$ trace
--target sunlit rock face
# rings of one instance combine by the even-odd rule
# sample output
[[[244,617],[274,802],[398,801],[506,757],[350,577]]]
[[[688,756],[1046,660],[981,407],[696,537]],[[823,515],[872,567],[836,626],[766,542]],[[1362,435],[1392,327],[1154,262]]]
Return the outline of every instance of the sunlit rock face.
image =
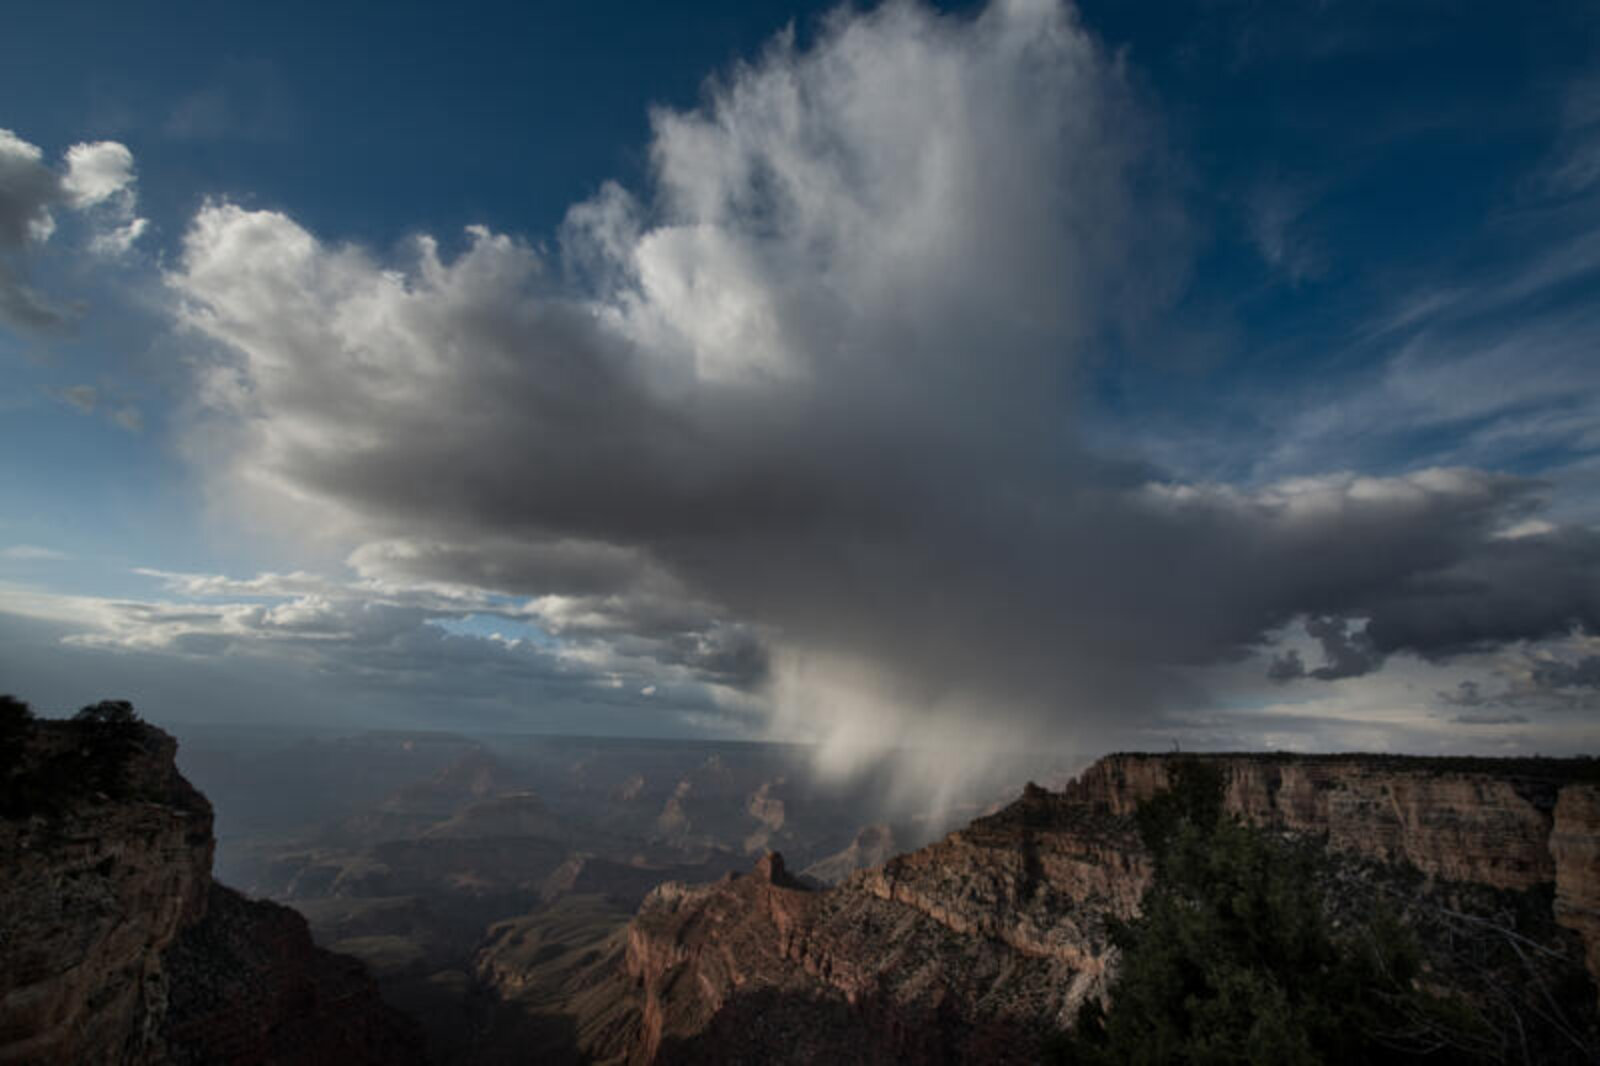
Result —
[[[162,731],[139,724],[128,733],[115,787],[108,794],[87,767],[88,734],[70,722],[36,722],[24,738],[13,782],[29,781],[25,802],[13,799],[0,827],[0,1062],[58,1064],[414,1062],[409,1025],[384,1007],[359,963],[314,948],[303,919],[285,908],[246,899],[212,882],[212,809],[174,768],[175,741]]]
[[[1254,824],[1324,836],[1332,848],[1380,861],[1406,863],[1430,877],[1522,892],[1554,883],[1556,920],[1584,937],[1590,974],[1600,977],[1600,789],[1590,760],[1569,763],[1535,760],[1224,756],[1215,758],[1227,777],[1226,807]],[[1131,813],[1138,803],[1166,785],[1168,757],[1119,754],[1099,761],[1077,784],[1086,794],[1101,796],[1117,813]],[[1567,779],[1575,773],[1587,774],[1589,781]]]
[[[1469,761],[1398,758],[1225,756],[1212,759],[1225,773],[1227,808],[1254,824],[1326,836],[1332,847],[1380,860],[1408,862],[1429,876],[1519,890],[1554,880],[1555,862],[1548,844],[1560,782],[1536,776],[1516,775],[1514,763],[1507,762],[1500,774],[1455,769]],[[1130,815],[1138,803],[1166,786],[1169,757],[1119,754],[1101,760],[1086,773],[1078,786],[1087,794],[1102,798],[1114,813]],[[1494,760],[1471,760],[1488,766]]]
[[[1101,760],[1059,793],[1030,786],[1015,803],[925,848],[851,875],[833,889],[811,890],[770,854],[751,873],[704,886],[663,885],[645,899],[609,977],[610,1025],[598,1028],[588,1050],[600,1060],[627,1063],[732,1061],[748,1055],[775,1062],[1033,1062],[1045,1033],[1072,1023],[1083,1000],[1104,995],[1117,962],[1108,923],[1135,916],[1154,871],[1132,822],[1137,804],[1166,786],[1173,756],[1115,755]],[[1204,755],[1224,772],[1227,810],[1254,824],[1326,842],[1339,863],[1341,892],[1386,891],[1402,877],[1417,900],[1518,899],[1543,907],[1537,932],[1581,979],[1585,959],[1594,977],[1600,814],[1594,766],[1588,761]],[[626,1001],[630,1022],[617,1022],[617,1001]]]

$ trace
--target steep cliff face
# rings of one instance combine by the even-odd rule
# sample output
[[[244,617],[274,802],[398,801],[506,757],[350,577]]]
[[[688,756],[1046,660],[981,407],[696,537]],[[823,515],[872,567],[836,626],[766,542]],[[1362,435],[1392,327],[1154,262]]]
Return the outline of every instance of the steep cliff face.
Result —
[[[0,1062],[98,1062],[153,1057],[159,1049],[159,1027],[166,1008],[168,979],[160,958],[184,928],[203,919],[210,880],[212,809],[178,774],[173,765],[176,743],[156,730],[145,731],[129,761],[129,795],[114,801],[95,792],[83,776],[85,737],[65,723],[41,723],[29,739],[18,776],[49,780],[31,804],[35,811],[0,820],[0,1016]]]
[[[230,889],[211,884],[205,918],[184,928],[162,959],[170,981],[167,1011],[160,1026],[165,1061],[173,1066],[204,1066],[211,1063],[255,1064],[292,1063],[308,1066],[417,1062],[417,1039],[410,1026],[383,1007],[374,985],[359,960],[315,948],[305,920],[293,910],[270,902],[249,900]]]
[[[1034,1062],[1043,1034],[1069,1024],[1085,997],[1102,995],[1116,960],[1107,922],[1134,916],[1153,872],[1131,818],[1139,802],[1166,786],[1170,756],[1108,756],[1058,794],[1030,786],[1018,802],[926,848],[861,872],[831,890],[809,892],[770,855],[749,875],[702,887],[664,886],[648,897],[631,926],[614,996],[629,997],[638,1025],[611,1028],[629,1041],[590,1046],[597,1059],[635,1063],[727,1061],[758,1053],[765,1061]],[[1253,823],[1322,840],[1368,872],[1412,870],[1428,891],[1455,900],[1451,884],[1537,901],[1587,942],[1589,969],[1595,973],[1600,797],[1586,763],[1215,756],[1228,781],[1227,808]],[[1576,941],[1551,923],[1542,922],[1557,940]]]
[[[1586,761],[1389,758],[1368,760],[1352,757],[1217,756],[1227,780],[1227,808],[1254,824],[1325,837],[1331,848],[1378,861],[1409,864],[1431,878],[1522,892],[1554,883],[1556,893],[1555,917],[1584,938],[1590,972],[1600,978],[1600,786],[1571,776],[1595,774]],[[1097,762],[1070,789],[1116,813],[1130,815],[1140,802],[1166,786],[1170,756],[1116,755]]]
[[[115,765],[106,762],[106,736],[74,722],[33,723],[7,781],[9,808],[0,826],[0,1062],[51,1064],[190,1062],[281,1063],[409,1061],[406,1022],[386,1010],[359,965],[313,948],[304,920],[276,905],[248,901],[212,883],[211,805],[176,772],[172,737],[137,723],[116,734]],[[394,1055],[320,1054],[323,1047],[387,1047]],[[292,1044],[258,1039],[261,1030],[297,1034]],[[197,1023],[209,989],[215,1024]],[[342,1046],[336,1036],[353,1026],[366,1035]],[[216,975],[224,973],[230,992],[220,993]],[[344,1016],[330,1027],[329,1007]]]
[[[1588,970],[1600,982],[1600,785],[1569,785],[1561,790],[1554,812],[1554,823],[1550,839],[1550,851],[1555,863],[1555,912],[1557,921],[1577,931],[1584,940]]]
[[[592,1049],[634,1062],[714,1062],[779,1047],[780,1061],[1033,1062],[1043,1034],[1068,1022],[1080,1001],[1100,987],[1110,949],[1106,920],[1133,914],[1150,872],[1129,825],[1077,800],[1031,788],[1018,803],[934,845],[858,874],[831,891],[809,891],[785,872],[780,856],[768,855],[751,875],[701,887],[663,886],[647,899],[629,932],[624,968],[640,992],[641,1036],[630,1049]]]
[[[1555,862],[1548,844],[1561,782],[1533,762],[1507,761],[1491,773],[1464,768],[1492,760],[1437,760],[1398,757],[1365,761],[1351,757],[1216,756],[1227,780],[1227,808],[1254,824],[1325,836],[1331,847],[1375,859],[1408,862],[1428,876],[1522,890],[1554,880]],[[1103,802],[1114,814],[1131,814],[1140,802],[1166,786],[1170,756],[1114,755],[1097,762],[1072,787],[1087,798]]]

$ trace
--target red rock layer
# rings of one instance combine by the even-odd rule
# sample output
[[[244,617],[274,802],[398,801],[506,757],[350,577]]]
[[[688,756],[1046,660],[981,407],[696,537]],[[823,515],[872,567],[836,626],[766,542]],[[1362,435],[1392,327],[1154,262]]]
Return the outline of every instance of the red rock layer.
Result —
[[[1119,755],[1101,760],[1059,794],[1030,786],[1018,802],[926,848],[861,872],[828,891],[808,892],[769,854],[753,874],[695,888],[667,884],[648,896],[630,929],[616,996],[634,996],[638,1025],[612,1027],[630,1042],[590,1048],[597,1058],[641,1064],[657,1062],[1032,1062],[1045,1032],[1070,1023],[1084,998],[1101,994],[1115,959],[1106,923],[1134,916],[1153,871],[1128,818],[1138,803],[1166,786],[1171,756]],[[1586,939],[1590,972],[1600,974],[1600,790],[1586,764],[1337,757],[1209,756],[1225,773],[1228,809],[1256,824],[1323,838],[1333,848],[1384,862],[1408,863],[1433,879],[1518,891],[1555,883],[1556,918]]]

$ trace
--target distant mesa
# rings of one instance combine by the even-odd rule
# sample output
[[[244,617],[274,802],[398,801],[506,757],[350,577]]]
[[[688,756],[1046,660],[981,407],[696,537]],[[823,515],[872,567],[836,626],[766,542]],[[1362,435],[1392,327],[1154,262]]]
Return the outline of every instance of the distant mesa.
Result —
[[[858,871],[884,863],[898,853],[894,833],[889,825],[880,823],[865,826],[846,848],[807,867],[802,873],[804,877],[829,885],[839,883]]]

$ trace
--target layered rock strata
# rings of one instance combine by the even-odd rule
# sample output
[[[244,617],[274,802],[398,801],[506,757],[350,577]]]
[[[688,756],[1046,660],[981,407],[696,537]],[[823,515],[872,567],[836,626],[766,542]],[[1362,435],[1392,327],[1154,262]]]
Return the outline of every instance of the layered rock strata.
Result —
[[[175,742],[160,730],[136,724],[123,731],[115,774],[94,773],[96,734],[79,723],[43,722],[32,725],[6,781],[8,809],[0,827],[0,1063],[59,1064],[199,1062],[226,1064],[414,1062],[410,1025],[385,1007],[358,963],[314,948],[304,919],[282,907],[245,899],[212,883],[212,808],[174,768]]]
[[[648,896],[632,925],[608,995],[631,1003],[631,1020],[613,1024],[588,1047],[597,1059],[619,1062],[1032,1062],[1046,1033],[1071,1024],[1084,998],[1103,995],[1116,961],[1108,923],[1135,916],[1153,872],[1131,818],[1139,803],[1167,786],[1170,756],[1118,755],[1101,760],[1059,793],[1030,786],[1015,804],[925,848],[853,875],[833,890],[809,891],[771,854],[750,874],[707,886],[664,885]],[[1227,810],[1256,825],[1322,841],[1371,876],[1420,879],[1422,892],[1455,899],[1451,885],[1533,901],[1546,910],[1539,927],[1581,979],[1584,948],[1591,977],[1596,974],[1597,887],[1600,883],[1600,803],[1593,760],[1476,760],[1207,755],[1225,774]]]

